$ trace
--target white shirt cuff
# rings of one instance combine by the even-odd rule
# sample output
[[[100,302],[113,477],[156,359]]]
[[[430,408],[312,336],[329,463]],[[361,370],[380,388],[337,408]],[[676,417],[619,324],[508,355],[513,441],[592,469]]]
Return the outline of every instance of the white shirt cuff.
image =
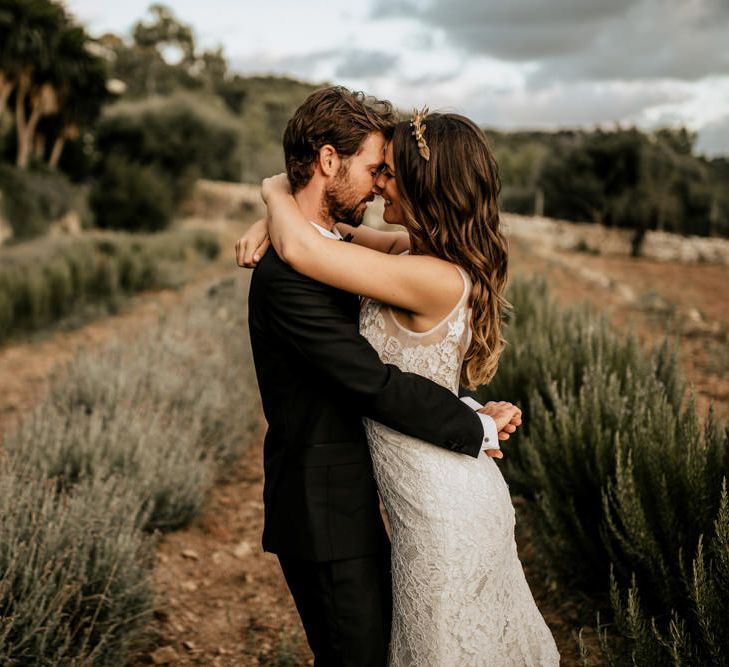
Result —
[[[490,416],[476,412],[482,423],[484,435],[482,450],[493,449],[500,449],[498,434],[495,422]],[[468,396],[465,396],[460,399],[475,411],[478,411],[483,406],[472,398]]]

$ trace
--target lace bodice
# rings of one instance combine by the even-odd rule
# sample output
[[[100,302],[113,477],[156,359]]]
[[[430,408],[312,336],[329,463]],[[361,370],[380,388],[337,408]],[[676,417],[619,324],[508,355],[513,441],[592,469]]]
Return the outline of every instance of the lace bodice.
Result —
[[[527,666],[554,667],[560,661],[554,641],[531,596],[518,556],[514,536],[514,511],[507,486],[494,460],[482,455],[477,459],[440,448],[393,430],[375,421],[364,419],[377,484],[391,524],[392,552],[393,617],[389,667],[522,667]],[[462,362],[471,340],[469,299],[471,284],[465,272],[459,268],[464,282],[463,294],[449,315],[427,332],[415,333],[402,325],[391,308],[375,301],[364,302],[360,314],[360,332],[369,340],[384,362],[426,377],[457,393]]]
[[[390,363],[405,371],[415,373],[428,378],[456,393],[458,389],[461,364],[471,340],[469,299],[471,283],[465,271],[457,267],[464,281],[463,293],[453,310],[444,319],[431,329],[423,333],[410,331],[396,319],[396,314],[391,307],[372,300],[365,301],[360,316],[360,330],[378,352],[381,359],[386,363]]]

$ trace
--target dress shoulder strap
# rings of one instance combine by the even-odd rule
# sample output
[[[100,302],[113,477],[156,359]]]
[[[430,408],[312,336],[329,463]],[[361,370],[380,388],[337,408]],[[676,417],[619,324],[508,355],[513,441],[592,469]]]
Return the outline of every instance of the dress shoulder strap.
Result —
[[[472,285],[471,280],[467,273],[464,269],[457,265],[455,265],[461,276],[464,283],[464,290],[462,295],[458,302],[454,311],[460,306],[469,298]]]

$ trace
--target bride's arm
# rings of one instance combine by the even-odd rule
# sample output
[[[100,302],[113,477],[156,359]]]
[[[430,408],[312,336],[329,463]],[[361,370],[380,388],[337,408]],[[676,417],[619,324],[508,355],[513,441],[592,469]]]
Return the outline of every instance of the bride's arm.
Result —
[[[368,248],[327,238],[318,232],[302,213],[293,197],[281,184],[281,180],[268,179],[264,182],[262,193],[269,212],[269,235],[278,255],[298,272],[318,281],[352,293],[372,298],[418,314],[430,315],[448,310],[464,290],[462,280],[455,266],[435,257],[412,255],[400,256],[374,251]]]
[[[392,254],[400,254],[410,249],[410,239],[408,233],[401,231],[384,231],[362,226],[356,227],[339,222],[336,226],[342,237],[352,236],[352,242],[381,252]],[[253,223],[246,233],[236,241],[235,247],[237,264],[242,267],[249,268],[254,268],[269,248],[270,244],[266,219],[262,218]]]
[[[405,251],[410,249],[410,238],[406,231],[389,231],[376,229],[363,225],[355,227],[345,223],[338,223],[335,225],[343,237],[351,236],[351,241],[358,245],[389,254],[400,254]]]

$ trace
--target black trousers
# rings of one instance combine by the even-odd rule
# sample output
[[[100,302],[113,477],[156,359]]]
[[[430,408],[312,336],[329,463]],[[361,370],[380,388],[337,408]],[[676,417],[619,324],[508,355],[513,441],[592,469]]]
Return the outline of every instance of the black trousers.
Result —
[[[309,644],[314,654],[316,667],[385,667],[390,634],[392,600],[389,551],[379,555],[329,562],[314,562],[279,556],[279,561],[303,623]]]

